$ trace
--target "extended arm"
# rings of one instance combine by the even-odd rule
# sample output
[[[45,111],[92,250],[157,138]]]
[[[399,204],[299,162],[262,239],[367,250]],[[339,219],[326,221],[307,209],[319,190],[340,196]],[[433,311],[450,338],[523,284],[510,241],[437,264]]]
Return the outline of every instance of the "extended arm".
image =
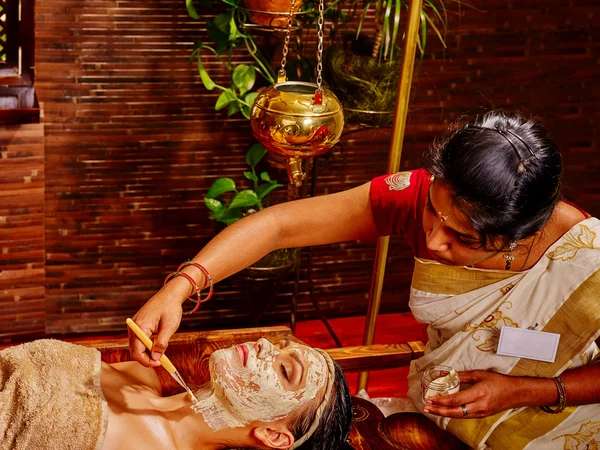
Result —
[[[294,201],[270,207],[249,216],[229,226],[206,245],[193,259],[207,269],[215,283],[247,267],[274,249],[311,246],[360,239],[375,239],[378,234],[372,215],[369,199],[370,182],[356,188],[339,193]],[[191,285],[184,277],[176,277],[169,282],[144,305],[134,317],[135,322],[149,335],[158,334],[154,341],[153,360],[149,358],[142,343],[130,331],[129,335],[132,357],[146,366],[156,366],[161,355],[166,348],[169,340],[180,324],[182,312],[181,304],[191,294]],[[199,286],[206,286],[206,279],[198,269],[190,266],[183,270],[194,278]]]
[[[461,405],[465,405],[468,412],[466,418],[485,417],[510,409],[526,406],[545,406],[558,404],[558,393],[554,382],[549,378],[519,377],[513,377],[492,372],[480,371],[460,372],[461,383],[474,384],[469,388],[451,396],[431,398],[432,403],[426,406],[426,412],[456,418],[464,418]],[[600,361],[582,367],[565,371],[561,376],[565,385],[567,405],[580,405],[596,403],[600,403]]]

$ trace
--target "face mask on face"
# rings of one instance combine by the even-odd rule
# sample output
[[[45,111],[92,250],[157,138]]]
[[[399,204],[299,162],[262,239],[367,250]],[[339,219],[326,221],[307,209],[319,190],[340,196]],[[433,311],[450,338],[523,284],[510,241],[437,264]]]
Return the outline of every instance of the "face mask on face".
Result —
[[[210,357],[211,393],[198,393],[202,398],[192,407],[196,413],[202,413],[206,422],[213,430],[246,426],[253,421],[269,422],[283,418],[298,407],[314,399],[327,380],[328,366],[323,356],[312,348],[294,343],[286,347],[284,351],[297,353],[307,373],[302,387],[290,387],[282,382],[281,361],[277,359],[282,351],[265,339],[261,339],[255,343],[248,343],[215,352]]]

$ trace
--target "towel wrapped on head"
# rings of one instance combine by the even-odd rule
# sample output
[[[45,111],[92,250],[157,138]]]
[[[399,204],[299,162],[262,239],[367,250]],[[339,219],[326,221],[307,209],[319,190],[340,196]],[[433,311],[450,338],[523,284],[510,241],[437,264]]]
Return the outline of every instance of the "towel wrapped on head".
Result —
[[[0,450],[97,450],[102,448],[108,417],[108,408],[100,386],[101,358],[97,350],[54,340],[45,339],[23,344],[0,351]]]

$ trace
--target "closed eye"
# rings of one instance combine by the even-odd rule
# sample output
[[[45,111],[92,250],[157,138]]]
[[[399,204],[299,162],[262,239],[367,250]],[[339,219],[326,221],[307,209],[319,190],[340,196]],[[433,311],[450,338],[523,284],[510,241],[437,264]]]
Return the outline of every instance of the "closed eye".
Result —
[[[480,240],[474,237],[457,234],[457,240],[463,245],[472,249],[478,249],[482,247],[482,244]]]
[[[286,380],[289,382],[289,376],[287,370],[284,365],[285,364],[281,364],[280,369],[280,371]]]

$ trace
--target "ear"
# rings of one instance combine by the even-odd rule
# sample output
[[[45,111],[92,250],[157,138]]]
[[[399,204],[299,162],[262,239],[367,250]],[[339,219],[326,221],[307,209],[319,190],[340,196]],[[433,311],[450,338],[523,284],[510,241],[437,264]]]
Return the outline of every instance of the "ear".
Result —
[[[254,428],[253,433],[255,438],[261,442],[265,446],[269,448],[280,449],[287,449],[292,446],[294,442],[294,438],[292,434],[286,426],[282,424],[272,423],[268,425],[262,425]]]

